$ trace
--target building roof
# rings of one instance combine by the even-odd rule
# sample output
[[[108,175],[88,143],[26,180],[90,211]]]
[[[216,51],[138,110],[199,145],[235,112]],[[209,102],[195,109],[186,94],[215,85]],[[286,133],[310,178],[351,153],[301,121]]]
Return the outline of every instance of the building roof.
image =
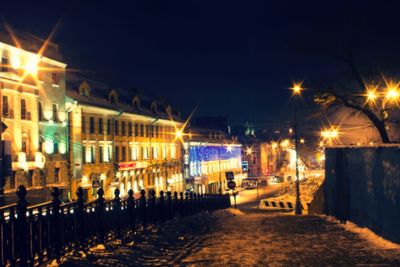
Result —
[[[66,79],[66,95],[82,104],[123,112],[135,114],[168,120],[170,119],[167,110],[170,110],[170,106],[168,105],[158,97],[151,97],[144,94],[144,90],[139,88],[124,89],[120,89],[110,85],[109,84],[78,73],[71,73],[67,72]],[[89,95],[80,94],[79,88],[85,81],[91,90]],[[115,92],[117,97],[115,103],[110,102],[110,94],[113,94]],[[172,118],[176,121],[180,121],[178,114],[172,112]],[[136,99],[139,101],[138,106],[134,107],[132,102]]]
[[[46,41],[39,37],[23,31],[16,30],[10,27],[6,28],[0,24],[0,41],[9,45],[16,47],[18,47],[23,50],[34,53],[38,53],[41,48]],[[46,49],[43,50],[42,56],[61,62],[63,61],[58,45],[52,42],[53,41],[48,41],[46,45]],[[18,43],[18,45],[12,36],[13,34]]]

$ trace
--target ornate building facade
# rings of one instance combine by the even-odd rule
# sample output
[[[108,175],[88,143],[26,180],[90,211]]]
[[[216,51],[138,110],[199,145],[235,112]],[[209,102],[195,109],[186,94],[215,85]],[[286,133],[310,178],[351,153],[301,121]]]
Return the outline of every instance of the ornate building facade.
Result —
[[[141,90],[130,90],[131,94],[123,93],[103,83],[89,79],[71,76],[68,83],[68,96],[67,105],[71,110],[69,118],[70,154],[72,185],[72,193],[80,186],[85,188],[87,200],[93,199],[98,187],[103,186],[106,197],[113,197],[114,189],[119,187],[122,197],[126,195],[131,188],[137,196],[141,189],[145,189],[180,191],[184,190],[181,159],[181,145],[180,140],[176,138],[176,131],[182,126],[178,117],[173,115],[170,106],[164,106],[158,99],[146,97]]]
[[[15,33],[14,38],[3,30],[0,33],[0,52],[1,64],[0,68],[1,116],[6,128],[2,135],[3,144],[11,150],[12,166],[12,175],[5,178],[5,195],[15,196],[13,193],[18,185],[23,184],[31,191],[29,195],[32,202],[38,202],[48,199],[51,186],[56,185],[62,189],[62,197],[67,199],[69,182],[67,171],[66,145],[67,129],[65,102],[65,71],[66,65],[62,61],[57,45],[48,41],[46,51],[40,52],[45,41],[25,33]]]

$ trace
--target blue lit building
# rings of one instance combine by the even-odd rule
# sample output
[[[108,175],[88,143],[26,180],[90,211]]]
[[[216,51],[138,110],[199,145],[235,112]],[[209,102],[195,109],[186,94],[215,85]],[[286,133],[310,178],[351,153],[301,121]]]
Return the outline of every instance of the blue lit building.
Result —
[[[233,140],[227,140],[224,135],[220,133],[221,134],[197,134],[193,141],[189,141],[185,143],[185,152],[186,156],[185,165],[185,173],[187,189],[190,190],[201,193],[218,192],[220,188],[225,191],[227,182],[225,174],[227,172],[234,172],[236,183],[241,183],[242,176],[241,167],[241,154],[242,146]]]

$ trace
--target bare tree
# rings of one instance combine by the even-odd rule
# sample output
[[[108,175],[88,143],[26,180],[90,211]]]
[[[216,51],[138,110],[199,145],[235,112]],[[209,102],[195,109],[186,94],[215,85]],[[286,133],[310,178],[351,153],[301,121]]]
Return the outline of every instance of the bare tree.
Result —
[[[357,86],[350,89],[345,86],[336,86],[332,88],[323,89],[319,88],[313,99],[314,103],[320,106],[321,110],[325,112],[337,108],[346,107],[364,115],[376,129],[380,136],[382,143],[391,143],[390,137],[389,137],[387,124],[390,122],[388,114],[389,110],[386,104],[390,100],[384,97],[379,99],[378,98],[379,93],[377,89],[383,82],[374,80],[368,82],[361,74],[354,60],[353,53],[349,52],[347,56],[342,56],[328,52],[326,53],[346,64],[350,68],[351,74]],[[393,95],[393,97],[400,97],[397,95]]]

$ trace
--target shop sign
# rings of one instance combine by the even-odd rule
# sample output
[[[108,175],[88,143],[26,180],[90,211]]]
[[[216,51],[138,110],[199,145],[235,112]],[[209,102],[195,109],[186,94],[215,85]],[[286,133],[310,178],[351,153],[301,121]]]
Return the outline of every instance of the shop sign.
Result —
[[[123,162],[118,164],[118,170],[122,171],[125,170],[134,169],[145,168],[149,165],[148,164],[147,162]]]

